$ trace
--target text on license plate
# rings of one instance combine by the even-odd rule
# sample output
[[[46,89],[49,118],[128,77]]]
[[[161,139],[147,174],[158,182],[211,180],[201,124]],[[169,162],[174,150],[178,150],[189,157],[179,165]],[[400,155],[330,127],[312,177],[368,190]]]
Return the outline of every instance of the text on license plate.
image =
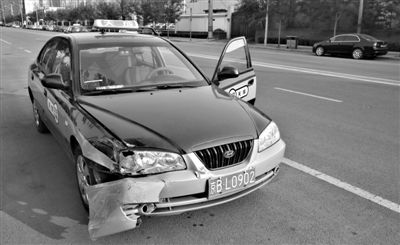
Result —
[[[230,175],[212,179],[209,180],[208,193],[208,197],[211,198],[215,197],[219,195],[227,193],[244,187],[255,182],[255,169],[253,168],[248,170],[244,172],[241,172]]]

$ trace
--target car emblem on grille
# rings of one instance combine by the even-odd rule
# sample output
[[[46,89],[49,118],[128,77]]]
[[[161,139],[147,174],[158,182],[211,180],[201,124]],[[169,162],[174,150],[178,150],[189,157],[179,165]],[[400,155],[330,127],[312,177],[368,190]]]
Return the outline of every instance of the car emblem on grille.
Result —
[[[231,150],[227,150],[229,151],[225,151],[223,154],[223,157],[226,158],[230,158],[234,156],[235,155],[235,151]]]

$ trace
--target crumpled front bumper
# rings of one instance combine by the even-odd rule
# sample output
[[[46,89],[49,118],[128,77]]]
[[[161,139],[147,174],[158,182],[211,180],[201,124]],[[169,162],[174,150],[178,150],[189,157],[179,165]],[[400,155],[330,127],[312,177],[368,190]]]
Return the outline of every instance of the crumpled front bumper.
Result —
[[[88,195],[90,211],[89,224],[88,226],[89,234],[92,239],[132,229],[136,227],[141,223],[138,215],[135,215],[135,212],[128,216],[125,212],[121,211],[124,204],[132,204],[147,203],[154,203],[159,201],[160,192],[164,188],[165,183],[161,181],[156,182],[140,181],[131,178],[128,178],[96,185],[88,187]]]
[[[188,167],[187,170],[171,172],[139,178],[126,178],[91,186],[87,189],[90,213],[88,230],[92,239],[133,229],[141,223],[140,216],[170,215],[201,209],[225,203],[242,197],[260,188],[272,180],[278,173],[279,165],[283,158],[286,146],[282,139],[261,153],[257,152],[259,142],[255,139],[253,150],[249,158],[242,163],[231,167],[212,171],[206,169],[200,160],[192,153],[183,156]],[[251,185],[215,199],[208,199],[208,179],[217,178],[233,173],[246,171],[249,169],[255,169],[256,175],[256,181]]]

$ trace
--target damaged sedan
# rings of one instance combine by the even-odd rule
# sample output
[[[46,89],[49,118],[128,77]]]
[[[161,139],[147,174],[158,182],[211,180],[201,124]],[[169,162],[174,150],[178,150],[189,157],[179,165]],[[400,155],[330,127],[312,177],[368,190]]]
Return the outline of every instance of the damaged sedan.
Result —
[[[35,126],[40,133],[50,131],[72,158],[76,169],[77,184],[83,205],[89,212],[89,234],[92,239],[132,229],[140,225],[142,216],[171,215],[210,207],[228,202],[246,195],[265,185],[277,175],[285,150],[285,144],[275,123],[254,106],[256,91],[256,79],[245,37],[231,39],[225,46],[211,79],[206,76],[182,51],[167,40],[160,37],[131,32],[123,33],[101,31],[97,33],[62,34],[51,38],[44,46],[28,71],[28,90],[32,104]],[[99,31],[103,27],[111,28],[113,21],[96,21]]]

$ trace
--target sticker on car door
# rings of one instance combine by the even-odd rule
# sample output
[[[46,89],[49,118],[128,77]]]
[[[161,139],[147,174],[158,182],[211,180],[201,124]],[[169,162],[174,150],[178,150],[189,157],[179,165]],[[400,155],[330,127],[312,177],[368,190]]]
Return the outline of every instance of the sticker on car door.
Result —
[[[47,106],[56,123],[58,124],[58,108],[56,103],[52,103],[50,99],[48,97],[47,102]]]

